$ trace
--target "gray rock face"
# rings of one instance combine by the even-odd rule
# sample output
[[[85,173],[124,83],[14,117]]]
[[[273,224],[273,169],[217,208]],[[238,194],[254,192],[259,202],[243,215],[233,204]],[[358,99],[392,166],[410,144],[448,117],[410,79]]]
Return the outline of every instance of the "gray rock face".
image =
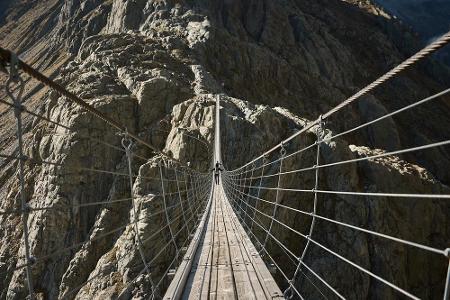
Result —
[[[285,138],[408,55],[415,42],[401,27],[375,9],[362,9],[341,1],[55,1],[29,2],[26,12],[11,16],[0,30],[0,39],[6,45],[23,53],[23,57],[57,78],[60,83],[109,116],[118,120],[146,141],[170,154],[175,158],[204,170],[209,168],[213,134],[214,98],[222,92],[222,151],[227,169],[234,169]],[[139,274],[143,267],[139,253],[134,246],[135,232],[129,222],[136,219],[147,260],[152,262],[152,279],[157,281],[173,257],[174,249],[170,248],[161,257],[156,254],[167,241],[167,232],[157,232],[166,223],[161,211],[161,186],[148,178],[158,177],[160,158],[142,145],[134,145],[133,172],[137,174],[132,191],[139,209],[135,214],[130,201],[112,202],[106,205],[86,205],[131,197],[128,177],[119,175],[128,171],[118,134],[111,127],[52,92],[46,93],[28,82],[25,104],[71,130],[31,118],[25,118],[27,155],[37,160],[53,161],[58,165],[26,163],[26,197],[30,206],[54,208],[32,212],[28,220],[32,255],[41,259],[32,267],[36,293],[40,299],[80,299],[141,298],[150,296],[148,273]],[[449,201],[320,194],[318,212],[325,217],[444,249],[449,239]],[[423,298],[441,297],[445,267],[442,257],[423,256],[419,251],[324,221],[318,221],[313,235],[320,243]],[[337,166],[319,172],[319,189],[364,192],[448,193],[450,157],[446,148],[398,157],[388,157]],[[321,146],[320,162],[329,163],[437,141],[450,135],[449,105],[438,101],[431,105],[388,119],[377,125]],[[417,67],[328,121],[324,135],[330,135],[371,120],[441,89],[440,83],[450,78],[448,70],[434,63],[432,70]],[[349,299],[396,299],[399,295],[317,247],[311,247],[305,262]],[[26,297],[25,269],[13,270],[25,261],[19,215],[0,215],[0,299],[22,299]],[[4,210],[19,209],[17,163],[5,160],[0,162],[0,208]],[[309,231],[311,217],[280,209],[278,218],[302,233]],[[281,192],[281,203],[305,211],[311,211],[313,195]],[[315,180],[313,172],[283,176],[281,183],[284,188],[313,188]],[[14,152],[14,118],[4,112],[1,121],[2,148]],[[283,171],[309,167],[315,163],[315,149],[284,160]],[[299,255],[306,241],[276,225],[274,233]],[[292,151],[313,143],[320,133],[314,128],[287,145],[287,150]],[[321,297],[311,283],[318,284],[310,274],[297,282],[309,299]],[[268,248],[283,268],[292,274],[294,266],[274,242]],[[269,215],[273,209],[269,203],[260,203],[260,209]],[[260,197],[273,201],[274,191],[263,191]],[[273,164],[266,174],[279,172],[279,164]],[[275,178],[264,181],[264,186],[277,186]],[[169,170],[164,176],[170,181],[176,174]],[[28,24],[36,19],[37,32]],[[94,170],[108,170],[119,174],[100,173]],[[262,239],[264,234],[256,228],[256,237]],[[169,205],[176,203],[177,198],[169,198]],[[187,233],[183,231],[178,239],[183,240]],[[183,226],[180,219],[173,228]]]

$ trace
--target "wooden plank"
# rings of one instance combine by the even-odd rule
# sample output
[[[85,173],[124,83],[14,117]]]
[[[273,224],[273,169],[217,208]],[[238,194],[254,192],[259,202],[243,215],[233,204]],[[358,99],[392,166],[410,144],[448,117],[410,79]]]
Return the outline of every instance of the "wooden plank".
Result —
[[[231,267],[228,265],[219,265],[214,268],[217,268],[217,272],[218,276],[217,275],[218,282],[216,296],[217,294],[217,299],[235,299],[235,295],[234,280],[233,273]]]
[[[210,275],[209,294],[209,299],[217,299],[218,279],[217,281],[218,272],[217,265],[219,260],[220,244],[220,238],[218,230],[220,223],[219,214],[220,216],[220,208],[218,204],[217,197],[217,189],[215,189],[215,196],[214,194],[215,201],[215,205],[214,228],[213,232],[212,251],[212,263]]]
[[[227,224],[229,224],[227,230],[231,249],[230,253],[233,260],[233,269],[238,299],[267,299],[266,294],[263,289],[252,264],[249,256],[243,245],[240,241],[236,228],[238,223],[235,223],[233,218],[234,214],[228,200],[224,200],[227,213]]]
[[[186,270],[188,265],[191,265],[189,275],[184,286],[183,299],[272,299],[277,298],[282,300],[282,294],[261,258],[252,244],[234,212],[224,192],[222,182],[218,185],[214,185],[210,203],[211,207],[206,227],[202,232],[201,240],[197,243],[194,261],[183,262],[180,268]],[[221,162],[220,141],[219,96],[216,101],[214,149],[213,163]],[[174,277],[181,281],[185,281],[185,271],[182,276],[177,273]],[[180,284],[173,282],[169,288],[173,285],[179,290]]]
[[[236,233],[237,240],[241,245],[241,250],[246,253],[245,257],[250,261],[250,265],[246,265],[247,267],[249,278],[248,286],[251,284],[254,288],[255,297],[258,299],[268,298],[266,299],[284,299],[281,291],[266,266],[264,262],[259,255],[241,224],[240,223],[228,200],[226,202],[230,220],[233,224],[234,229]]]
[[[193,264],[190,275],[187,281],[183,299],[284,299],[281,292],[267,268],[264,262],[259,255],[239,221],[223,191],[223,187],[219,185],[214,191],[211,207],[211,211],[201,243]]]
[[[218,274],[218,282],[217,299],[234,299],[236,294],[235,281],[233,272],[229,246],[228,235],[226,224],[225,224],[228,219],[223,208],[224,205],[223,200],[219,189],[218,193],[217,198],[219,205],[219,224],[218,229],[221,240],[221,244],[219,257]]]
[[[186,283],[184,292],[181,298],[184,299],[204,299],[207,295],[209,287],[209,275],[211,270],[212,250],[212,235],[214,228],[214,218],[216,210],[215,200],[213,195],[211,206],[211,210],[204,234],[194,259],[190,274]]]
[[[237,299],[267,299],[265,295],[260,286],[259,281],[254,282],[249,279],[257,277],[253,268],[251,268],[251,264],[241,264],[233,266],[233,270],[237,292]]]
[[[197,255],[199,246],[203,243],[206,228],[210,213],[211,213],[211,205],[213,200],[213,196],[211,196],[208,201],[207,206],[197,229],[196,230],[184,256],[182,261],[178,267],[177,271],[165,294],[163,299],[168,300],[174,299],[178,299],[182,296],[184,288],[189,278],[192,266],[193,266],[194,258]]]

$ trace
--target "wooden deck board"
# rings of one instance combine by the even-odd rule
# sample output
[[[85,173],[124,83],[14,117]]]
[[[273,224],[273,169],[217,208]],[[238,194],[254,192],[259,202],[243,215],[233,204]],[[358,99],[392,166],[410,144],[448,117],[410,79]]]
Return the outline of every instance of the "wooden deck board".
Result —
[[[240,240],[240,238],[234,218],[230,204],[226,200],[224,201],[226,208],[228,220],[228,226],[227,231],[230,232],[229,237],[229,241],[231,245],[231,256],[233,260],[233,269],[237,291],[237,297],[240,299],[262,299],[266,298],[265,291],[261,285],[255,270],[253,266],[248,252]]]
[[[211,211],[202,236],[202,240],[199,244],[182,297],[184,299],[283,299],[282,294],[269,271],[253,245],[244,229],[240,223],[223,191],[222,185],[218,185],[214,188]]]
[[[164,296],[164,300],[188,299],[283,299],[282,294],[269,271],[253,245],[234,212],[224,192],[221,177],[219,184],[214,184],[214,177],[212,184],[212,191],[208,199],[208,208],[203,215],[200,225],[196,231],[196,236],[191,242],[187,252]],[[220,130],[220,96],[216,98],[215,115],[213,165],[222,163],[221,153]]]

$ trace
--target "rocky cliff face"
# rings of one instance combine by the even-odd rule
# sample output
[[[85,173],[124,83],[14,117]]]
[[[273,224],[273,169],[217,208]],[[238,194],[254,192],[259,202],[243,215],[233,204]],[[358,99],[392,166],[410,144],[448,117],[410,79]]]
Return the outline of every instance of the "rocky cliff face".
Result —
[[[32,63],[97,108],[120,121],[147,141],[183,161],[189,161],[205,171],[210,161],[204,144],[194,142],[178,128],[182,128],[211,145],[214,94],[223,93],[223,152],[228,170],[236,167],[289,135],[400,61],[417,49],[419,44],[408,31],[372,6],[359,7],[342,1],[189,1],[151,0],[147,1],[47,0],[12,2],[0,31],[1,44],[21,53],[23,59]],[[130,197],[127,179],[118,175],[100,175],[88,169],[127,171],[124,153],[100,143],[98,139],[120,148],[120,138],[105,124],[32,81],[27,81],[25,104],[71,129],[64,129],[33,118],[26,118],[26,152],[33,158],[57,162],[60,166],[27,164],[27,199],[31,206],[59,208],[32,212],[29,221],[32,255],[39,258],[83,241],[89,242],[38,262],[33,268],[34,287],[41,298],[128,298],[149,296],[146,274],[130,291],[124,292],[125,286],[142,270],[138,251],[132,247],[134,232],[128,223],[134,214],[129,202],[73,208],[83,204]],[[319,197],[319,212],[328,217],[441,248],[446,248],[450,236],[448,220],[449,204],[443,201],[327,196]],[[325,190],[378,191],[429,193],[448,193],[450,157],[448,148],[397,157],[392,157],[338,167],[320,175],[320,186]],[[324,244],[331,245],[360,264],[424,298],[441,296],[445,265],[440,257],[424,258],[418,251],[320,222],[316,234]],[[404,113],[381,124],[324,146],[320,161],[330,162],[443,140],[450,135],[450,110],[447,97],[414,111]],[[344,111],[327,125],[326,134],[338,132],[367,121],[440,90],[450,77],[448,68],[430,60],[406,73]],[[149,160],[134,160],[134,171],[139,174],[132,189],[141,208],[139,227],[149,261],[168,236],[151,234],[162,225],[162,215],[152,216],[162,205],[159,198],[160,188],[147,178],[157,176],[159,158],[137,144],[134,151]],[[397,298],[397,294],[316,248],[308,253],[307,261],[314,270],[327,275],[328,282],[349,298]],[[26,294],[24,269],[14,270],[22,261],[20,218],[16,215],[0,215],[0,299],[23,299]],[[18,209],[18,186],[15,161],[1,160],[0,193],[2,210]],[[1,145],[5,152],[15,152],[14,118],[1,106]],[[311,209],[312,197],[282,194],[282,203],[303,209]],[[315,160],[313,152],[286,161],[285,170],[307,167]],[[285,176],[283,187],[313,186],[313,173],[301,177]],[[309,228],[309,218],[295,218],[286,210],[280,218],[303,233]],[[298,253],[305,243],[280,228],[274,230]],[[313,130],[288,146],[291,151],[315,140],[317,131]],[[154,263],[156,277],[166,267],[171,251]],[[299,283],[311,298],[318,297],[317,291],[303,278]],[[274,245],[269,245],[284,268],[293,269]],[[106,240],[96,237],[117,227],[124,227]],[[266,199],[273,199],[273,193],[262,193]],[[268,213],[272,207],[261,206]]]

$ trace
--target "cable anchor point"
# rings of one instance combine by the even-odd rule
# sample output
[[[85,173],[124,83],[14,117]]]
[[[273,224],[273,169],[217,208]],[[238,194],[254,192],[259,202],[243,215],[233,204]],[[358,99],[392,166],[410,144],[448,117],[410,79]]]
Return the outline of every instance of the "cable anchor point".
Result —
[[[444,255],[448,258],[450,259],[450,248],[448,248],[444,250]]]
[[[131,151],[131,149],[133,145],[133,141],[130,139],[129,134],[127,128],[126,128],[123,133],[118,134],[123,137],[122,138],[121,142],[122,146],[127,152]]]

